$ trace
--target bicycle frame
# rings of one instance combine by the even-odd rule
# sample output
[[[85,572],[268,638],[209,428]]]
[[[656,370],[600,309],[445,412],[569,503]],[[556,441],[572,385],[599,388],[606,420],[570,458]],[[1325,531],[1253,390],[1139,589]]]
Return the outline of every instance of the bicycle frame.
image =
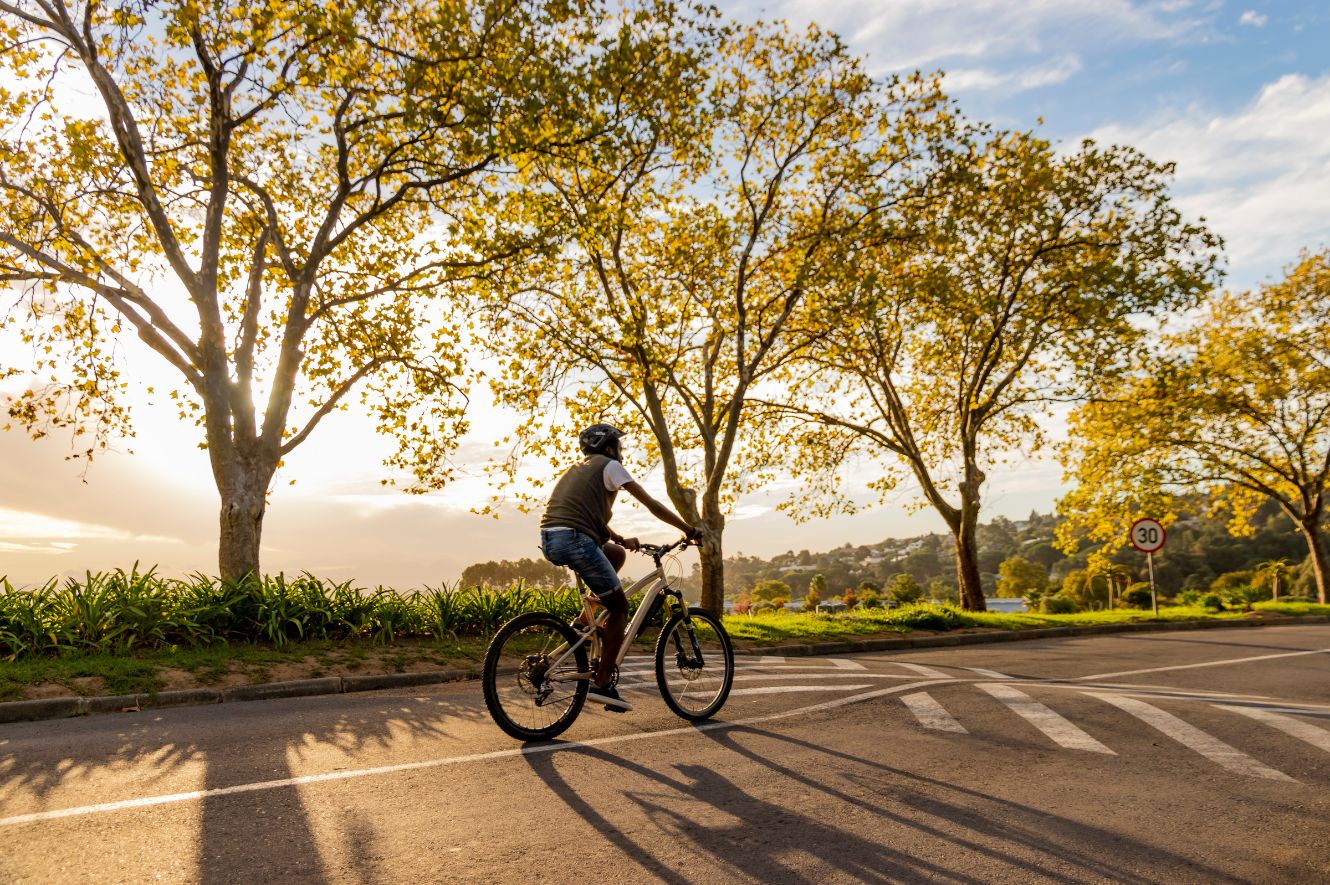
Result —
[[[654,558],[656,568],[625,591],[626,595],[630,596],[651,585],[637,611],[625,630],[625,636],[614,664],[621,667],[632,643],[646,620],[657,597],[663,592],[676,599],[686,613],[686,607],[679,592],[670,588],[664,576],[661,558]],[[609,613],[605,611],[593,616],[594,607],[599,606],[599,601],[593,594],[582,592],[583,615],[587,624],[581,627],[579,639],[571,645],[566,643],[553,650],[550,655],[554,658],[547,669],[551,672],[556,672],[565,659],[590,638],[593,642],[593,650],[600,644],[595,631],[603,624]],[[578,673],[570,679],[579,680],[591,679],[594,673]],[[579,577],[578,586],[582,586]]]

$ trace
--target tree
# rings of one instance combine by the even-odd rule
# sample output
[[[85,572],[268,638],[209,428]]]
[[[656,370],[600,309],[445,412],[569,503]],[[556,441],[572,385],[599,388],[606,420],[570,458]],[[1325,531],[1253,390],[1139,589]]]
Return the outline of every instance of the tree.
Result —
[[[1102,575],[1079,569],[1069,572],[1063,581],[1060,594],[1072,600],[1081,608],[1094,609],[1106,608],[1109,603],[1109,587],[1107,579]]]
[[[499,304],[491,315],[491,340],[505,367],[493,383],[499,399],[530,417],[517,432],[517,454],[503,465],[514,478],[524,455],[544,457],[557,469],[579,424],[612,419],[643,441],[641,467],[659,466],[669,499],[686,520],[706,527],[701,546],[702,606],[718,612],[723,594],[723,534],[727,510],[737,495],[763,482],[786,451],[769,439],[750,408],[751,398],[821,330],[801,320],[808,293],[819,286],[857,232],[886,210],[894,168],[912,148],[911,135],[933,115],[937,99],[932,85],[918,79],[874,81],[835,37],[813,29],[800,36],[780,27],[752,26],[710,40],[684,34],[673,65],[645,64],[643,76],[663,84],[661,92],[633,104],[623,137],[603,148],[539,157],[527,173],[528,188],[506,205],[506,214],[521,223],[563,224],[568,246],[513,262],[484,280]]]
[[[908,574],[903,573],[895,576],[887,586],[886,591],[891,599],[900,604],[906,604],[918,601],[922,596],[922,590],[913,577]]]
[[[528,152],[582,139],[597,120],[584,116],[565,82],[588,71],[607,24],[588,4],[359,0],[346,4],[195,2],[71,4],[61,0],[0,0],[4,100],[0,109],[0,279],[23,293],[8,319],[35,353],[34,363],[6,368],[31,374],[33,384],[8,405],[11,418],[37,436],[62,425],[93,436],[84,457],[129,426],[116,338],[131,331],[179,377],[169,397],[200,427],[220,497],[219,569],[225,581],[256,573],[267,493],[277,467],[355,393],[400,445],[387,464],[410,474],[416,491],[437,487],[449,476],[448,455],[464,429],[458,320],[444,286],[521,244],[501,227],[466,225],[462,210],[497,193],[499,174]],[[94,95],[96,113],[84,117],[56,79]]]
[[[1143,515],[1172,520],[1181,494],[1200,492],[1231,515],[1230,530],[1241,535],[1255,530],[1252,519],[1263,500],[1273,501],[1293,521],[1307,545],[1319,600],[1325,604],[1330,573],[1330,547],[1325,532],[1328,487],[1330,483],[1330,250],[1305,256],[1278,282],[1238,294],[1218,293],[1209,298],[1200,316],[1177,331],[1162,335],[1147,359],[1112,380],[1102,394],[1076,411],[1065,458],[1077,486],[1059,505],[1069,520],[1059,532],[1065,544],[1075,544],[1079,533],[1108,551],[1124,544],[1130,522]]]
[[[469,565],[463,571],[459,582],[464,586],[479,586],[502,587],[521,581],[531,586],[548,589],[570,586],[573,582],[569,572],[544,560],[524,558],[514,561],[490,561]]]
[[[1154,163],[1131,148],[1084,144],[1065,152],[1034,136],[971,127],[938,151],[925,198],[908,203],[905,224],[916,236],[889,240],[852,252],[841,286],[826,304],[829,332],[791,371],[781,412],[807,429],[797,437],[811,453],[806,460],[834,489],[845,454],[864,449],[896,466],[873,484],[885,496],[903,473],[911,476],[951,530],[962,606],[972,610],[984,608],[977,529],[986,472],[1015,451],[1033,452],[1045,445],[1044,423],[1053,404],[1087,396],[1101,371],[1118,364],[1143,335],[1142,318],[1193,303],[1213,277],[1217,240],[1200,226],[1183,222],[1166,193],[1173,167]]]
[[[810,581],[809,594],[815,594],[819,597],[819,601],[827,596],[828,590],[828,584],[827,580],[823,574],[819,573],[814,575]]]
[[[1015,554],[1002,562],[999,568],[1000,579],[997,586],[996,595],[1000,597],[1023,597],[1032,593],[1040,593],[1048,586],[1048,575],[1043,567]]]
[[[1286,559],[1280,559],[1262,561],[1255,566],[1253,581],[1253,586],[1264,589],[1268,587],[1271,594],[1271,598],[1278,601],[1281,590],[1287,591],[1292,579],[1292,571],[1289,567]]]
[[[803,607],[803,611],[815,611],[818,605],[823,600],[821,595],[816,589],[810,589],[805,597]]]
[[[750,597],[755,601],[772,602],[778,599],[788,600],[790,596],[790,586],[784,582],[777,580],[766,580],[759,582],[754,588]]]

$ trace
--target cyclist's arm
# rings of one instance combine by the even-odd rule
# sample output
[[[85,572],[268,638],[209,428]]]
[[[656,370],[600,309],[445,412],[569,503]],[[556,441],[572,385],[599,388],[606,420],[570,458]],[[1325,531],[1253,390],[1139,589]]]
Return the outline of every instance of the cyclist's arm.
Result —
[[[623,488],[644,505],[653,516],[689,535],[694,534],[694,527],[679,517],[670,509],[649,495],[638,482],[633,481],[625,484]]]

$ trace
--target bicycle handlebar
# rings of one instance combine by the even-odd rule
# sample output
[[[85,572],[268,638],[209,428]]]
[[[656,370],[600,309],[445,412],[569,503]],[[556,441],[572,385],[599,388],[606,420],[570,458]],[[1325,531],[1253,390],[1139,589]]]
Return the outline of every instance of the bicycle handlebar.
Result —
[[[643,543],[639,544],[637,551],[650,556],[654,559],[658,559],[675,550],[683,548],[695,543],[697,541],[686,536],[670,544],[664,545],[656,545]]]

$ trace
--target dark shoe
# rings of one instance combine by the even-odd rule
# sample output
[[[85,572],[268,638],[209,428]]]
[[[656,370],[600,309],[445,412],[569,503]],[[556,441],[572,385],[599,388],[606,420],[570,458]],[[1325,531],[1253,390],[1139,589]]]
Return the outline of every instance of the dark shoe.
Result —
[[[591,702],[602,703],[605,710],[613,712],[626,712],[632,710],[632,705],[621,697],[613,685],[603,687],[592,683],[588,691],[587,700]]]

